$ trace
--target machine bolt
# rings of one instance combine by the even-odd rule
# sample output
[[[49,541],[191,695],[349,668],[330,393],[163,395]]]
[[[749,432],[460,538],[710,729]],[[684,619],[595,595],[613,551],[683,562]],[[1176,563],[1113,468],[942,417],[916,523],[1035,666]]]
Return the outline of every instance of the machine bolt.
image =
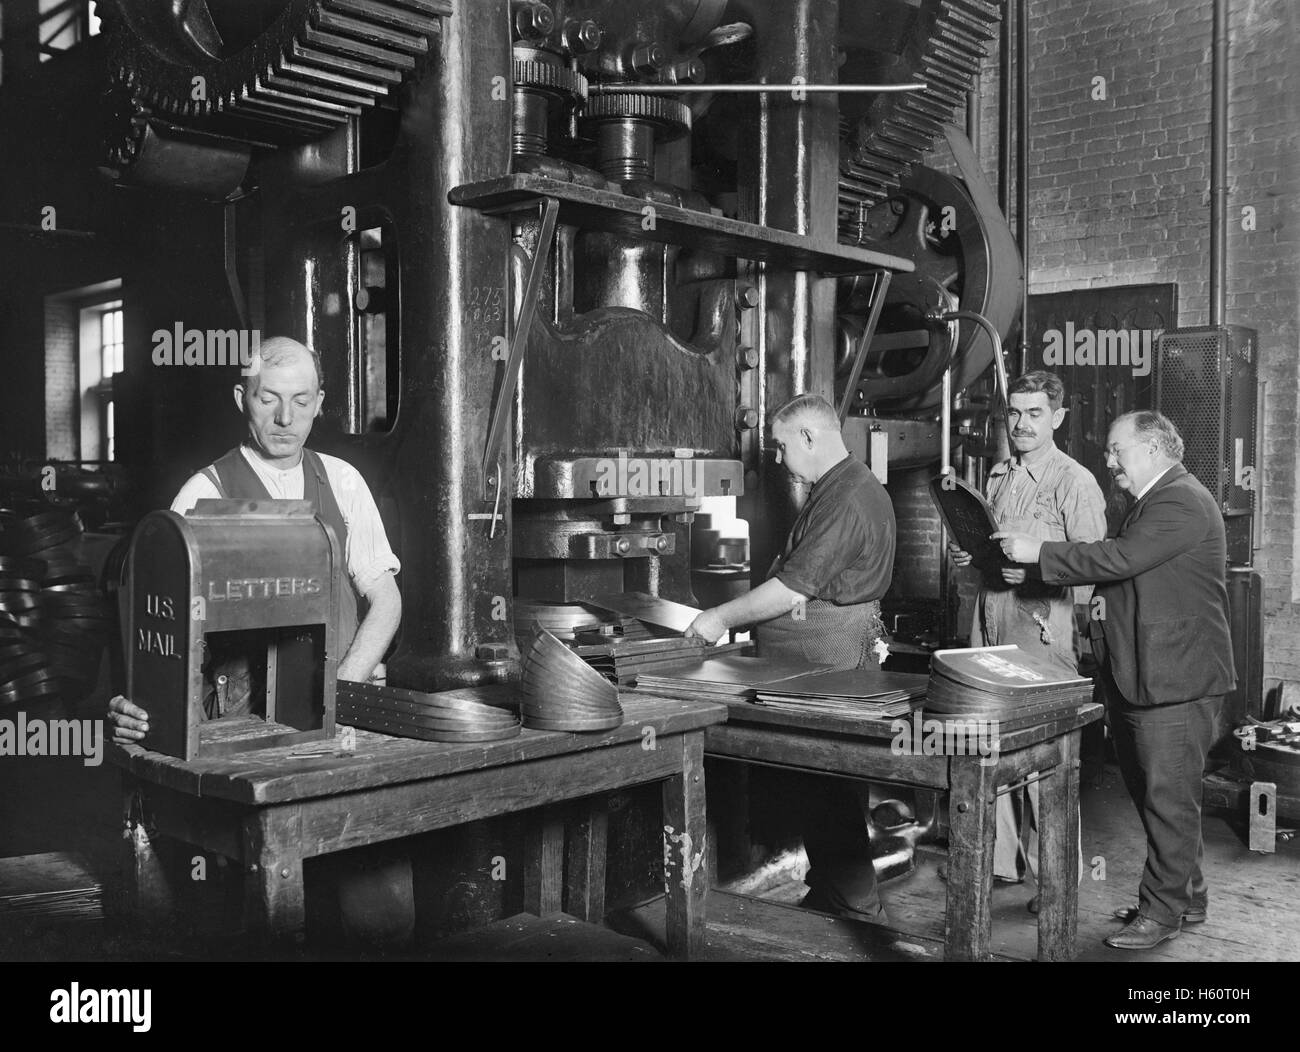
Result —
[[[617,526],[629,525],[631,522],[631,513],[614,513],[612,517],[613,519],[613,524]]]
[[[735,418],[736,426],[737,430],[748,430],[756,428],[759,422],[759,415],[757,410],[745,406],[737,407]]]
[[[596,50],[600,45],[603,38],[603,30],[596,22],[589,20],[580,21],[571,20],[566,24],[565,39],[571,51],[581,54]]]
[[[290,869],[287,867],[283,867],[280,872],[281,877],[286,879],[290,877]]]
[[[958,804],[958,811],[961,813],[965,813],[969,811],[969,804],[966,802],[962,802]]]
[[[620,538],[615,545],[617,551],[622,554],[627,554],[631,549],[631,543],[629,539],[625,538]]]
[[[662,535],[656,539],[655,544],[656,549],[661,553],[666,551],[670,544],[669,537]]]
[[[631,54],[630,65],[635,72],[642,75],[651,75],[660,72],[667,63],[667,55],[665,50],[658,42],[636,47]]]
[[[742,308],[751,309],[757,306],[759,302],[759,297],[757,288],[752,285],[745,285],[737,288],[737,302]]]
[[[757,348],[742,345],[738,349],[737,354],[738,364],[741,370],[748,370],[757,368],[759,364],[760,358]]]
[[[516,29],[520,37],[527,39],[543,38],[549,36],[555,25],[554,13],[547,4],[536,3],[520,7],[516,12],[515,21]]]
[[[481,644],[476,647],[476,658],[480,660],[491,661],[502,661],[508,659],[508,647],[504,644]]]
[[[706,67],[702,60],[697,57],[678,64],[675,68],[675,75],[678,82],[701,84],[706,80]]]

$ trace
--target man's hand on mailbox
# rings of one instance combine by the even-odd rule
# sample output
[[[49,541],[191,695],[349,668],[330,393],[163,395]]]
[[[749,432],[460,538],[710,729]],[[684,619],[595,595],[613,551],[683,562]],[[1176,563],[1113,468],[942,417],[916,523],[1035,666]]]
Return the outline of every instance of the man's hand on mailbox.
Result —
[[[120,695],[116,695],[110,700],[108,708],[109,719],[113,726],[113,742],[120,744],[129,744],[138,743],[144,739],[149,729],[147,712]]]

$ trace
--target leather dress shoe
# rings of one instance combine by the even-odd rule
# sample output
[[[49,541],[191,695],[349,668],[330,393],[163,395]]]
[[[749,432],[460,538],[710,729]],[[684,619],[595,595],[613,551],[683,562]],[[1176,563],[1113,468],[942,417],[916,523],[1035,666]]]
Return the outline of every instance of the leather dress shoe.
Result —
[[[1183,925],[1193,925],[1206,922],[1208,915],[1207,905],[1193,903],[1182,916]],[[1131,923],[1139,914],[1139,908],[1136,904],[1116,909],[1113,913],[1114,917],[1126,923]]]
[[[1177,925],[1171,926],[1165,925],[1149,917],[1140,914],[1119,932],[1104,939],[1105,944],[1113,948],[1133,950],[1151,949],[1166,941],[1177,937],[1181,930],[1181,922]]]

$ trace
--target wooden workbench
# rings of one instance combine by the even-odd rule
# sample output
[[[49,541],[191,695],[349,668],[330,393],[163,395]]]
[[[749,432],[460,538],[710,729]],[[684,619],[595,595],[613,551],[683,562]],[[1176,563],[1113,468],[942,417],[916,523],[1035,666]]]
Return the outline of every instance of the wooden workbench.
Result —
[[[980,764],[980,756],[900,755],[890,747],[894,737],[890,719],[862,720],[766,708],[748,701],[726,699],[729,721],[709,727],[705,735],[706,755],[719,758],[948,792],[949,843],[946,921],[946,960],[986,960],[990,955],[995,805],[998,789],[1040,771],[1038,957],[1042,960],[1071,960],[1076,953],[1078,849],[1079,745],[1081,728],[1101,717],[1102,706],[1088,703],[1069,715],[1018,729],[1001,730],[997,763]]]
[[[245,924],[255,934],[298,937],[305,927],[302,860],[484,818],[608,792],[647,782],[663,781],[665,886],[668,912],[667,939],[669,955],[689,959],[703,948],[707,878],[702,862],[706,835],[703,753],[705,728],[726,719],[726,707],[708,702],[624,696],[625,723],[614,731],[580,734],[523,729],[518,738],[485,744],[428,743],[357,730],[354,751],[340,751],[337,741],[251,751],[187,762],[134,746],[109,748],[110,759],[124,769],[126,817],[129,835],[128,900],[144,916],[159,915],[170,906],[172,882],[187,880],[154,849],[156,837],[170,837],[235,860],[245,874]],[[541,839],[542,860],[524,899],[540,913],[557,906],[563,874],[553,839]],[[591,832],[596,863],[588,868],[588,887],[577,890],[593,921],[603,913],[603,825]]]

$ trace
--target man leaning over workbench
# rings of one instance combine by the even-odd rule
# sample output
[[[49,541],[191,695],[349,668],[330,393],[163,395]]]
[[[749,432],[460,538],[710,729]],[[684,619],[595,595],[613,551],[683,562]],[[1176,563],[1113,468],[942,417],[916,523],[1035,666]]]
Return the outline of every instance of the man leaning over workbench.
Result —
[[[882,656],[878,649],[884,635],[879,602],[891,583],[895,548],[896,521],[889,495],[867,466],[851,457],[842,439],[838,416],[825,398],[804,393],[783,406],[773,415],[772,436],[778,460],[797,483],[811,487],[784,547],[763,583],[741,597],[699,614],[685,634],[713,643],[728,629],[754,624],[759,656],[797,661],[834,670],[877,668]],[[801,778],[801,822],[810,868],[805,881],[811,889],[802,906],[876,922],[886,920],[878,893],[866,821],[855,785],[837,777]]]
[[[1105,497],[1092,473],[1057,447],[1053,437],[1065,418],[1063,383],[1054,373],[1035,370],[1009,384],[1007,418],[1012,456],[991,468],[985,491],[1000,530],[1017,530],[1043,541],[1097,541],[1106,537]],[[1025,567],[1008,566],[986,577],[976,599],[970,639],[972,647],[1014,645],[1058,668],[1064,677],[1077,675],[1092,589],[1086,585],[1071,588],[1028,578]],[[1022,855],[1031,873],[1037,877],[1039,788],[1035,780],[1021,790],[997,796],[994,878],[1007,883],[1019,883],[1024,878],[1019,866]],[[950,541],[949,550],[954,565],[969,566],[972,557]],[[1029,834],[1026,850],[1021,850],[1021,817],[1026,818]],[[1032,913],[1037,910],[1037,895],[1028,904]]]
[[[207,498],[309,500],[317,514],[333,529],[344,552],[350,587],[341,590],[338,636],[343,657],[336,672],[339,680],[367,681],[374,673],[396,632],[401,616],[401,597],[394,578],[401,566],[389,545],[375,502],[362,476],[347,462],[304,448],[324,399],[319,358],[315,351],[294,340],[278,336],[263,342],[246,379],[234,387],[234,400],[245,418],[248,433],[243,443],[188,480],[172,502],[171,511],[187,514],[198,500]],[[233,655],[210,662],[205,708],[207,718],[248,713],[255,696],[247,661]],[[109,713],[117,743],[138,743],[147,739],[148,713],[120,695],[110,700]],[[364,618],[359,617],[360,602],[368,605]]]

